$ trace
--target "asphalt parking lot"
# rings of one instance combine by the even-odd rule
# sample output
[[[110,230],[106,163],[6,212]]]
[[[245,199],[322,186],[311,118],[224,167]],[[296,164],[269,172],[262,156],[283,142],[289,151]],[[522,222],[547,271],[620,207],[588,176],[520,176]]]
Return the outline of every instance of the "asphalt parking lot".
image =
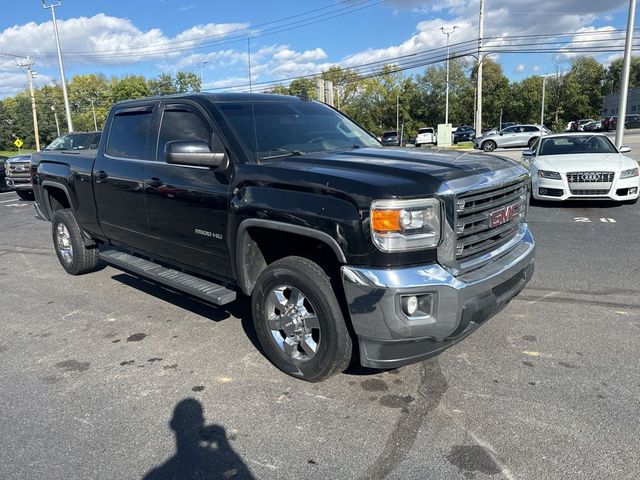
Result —
[[[355,370],[315,385],[295,380],[274,369],[254,345],[247,302],[240,300],[224,309],[209,306],[107,266],[95,273],[75,278],[64,273],[52,249],[49,224],[35,219],[31,202],[20,201],[12,192],[0,194],[0,413],[0,479],[90,479],[192,478],[196,467],[211,473],[203,478],[334,479],[636,479],[640,470],[640,458],[637,453],[640,411],[640,374],[638,370],[638,338],[640,334],[640,205],[576,204],[531,207],[528,219],[538,244],[535,278],[521,295],[473,335],[431,361],[388,372]]]

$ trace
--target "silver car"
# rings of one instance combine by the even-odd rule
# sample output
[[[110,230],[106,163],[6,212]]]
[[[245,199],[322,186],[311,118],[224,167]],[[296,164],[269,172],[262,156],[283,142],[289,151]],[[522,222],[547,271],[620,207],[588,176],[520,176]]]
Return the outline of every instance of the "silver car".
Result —
[[[484,135],[478,138],[474,139],[474,148],[483,150],[487,152],[491,152],[498,148],[523,147],[530,147],[536,139],[541,136],[541,127],[543,135],[552,133],[547,128],[536,125],[515,125],[506,128],[498,133],[491,135]]]

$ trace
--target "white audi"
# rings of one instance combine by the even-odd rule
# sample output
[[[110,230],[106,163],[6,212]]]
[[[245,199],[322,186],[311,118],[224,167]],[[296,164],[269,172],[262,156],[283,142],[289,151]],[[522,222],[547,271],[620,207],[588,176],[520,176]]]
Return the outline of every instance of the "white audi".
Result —
[[[536,200],[582,200],[589,199],[618,201],[628,203],[636,203],[638,199],[640,180],[638,162],[622,154],[630,151],[629,146],[623,146],[618,149],[604,134],[584,133],[550,135],[542,137],[532,145],[532,149],[524,152],[523,159],[530,162],[530,169],[532,181],[532,197]]]

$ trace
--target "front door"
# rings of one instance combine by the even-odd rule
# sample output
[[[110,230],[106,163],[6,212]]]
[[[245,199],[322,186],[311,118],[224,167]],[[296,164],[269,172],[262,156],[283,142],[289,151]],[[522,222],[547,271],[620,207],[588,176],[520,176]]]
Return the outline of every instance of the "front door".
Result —
[[[230,167],[225,171],[220,172],[204,167],[170,164],[165,161],[165,145],[171,141],[204,141],[211,147],[220,139],[209,116],[195,105],[173,102],[165,104],[163,108],[156,157],[156,161],[148,164],[148,181],[145,186],[146,208],[153,254],[206,271],[231,277],[231,265],[227,244],[226,231],[228,214]]]

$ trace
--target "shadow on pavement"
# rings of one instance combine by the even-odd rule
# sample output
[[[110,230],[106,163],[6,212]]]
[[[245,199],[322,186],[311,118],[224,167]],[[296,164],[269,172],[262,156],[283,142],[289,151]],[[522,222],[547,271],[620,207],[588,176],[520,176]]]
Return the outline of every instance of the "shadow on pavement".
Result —
[[[179,402],[175,407],[172,418],[169,423],[170,428],[175,432],[176,446],[176,451],[174,455],[161,465],[151,470],[144,476],[143,480],[158,480],[227,479],[242,480],[254,478],[247,466],[229,444],[229,440],[223,426],[214,424],[206,426],[203,412],[203,408],[200,402],[192,398],[188,398]]]

